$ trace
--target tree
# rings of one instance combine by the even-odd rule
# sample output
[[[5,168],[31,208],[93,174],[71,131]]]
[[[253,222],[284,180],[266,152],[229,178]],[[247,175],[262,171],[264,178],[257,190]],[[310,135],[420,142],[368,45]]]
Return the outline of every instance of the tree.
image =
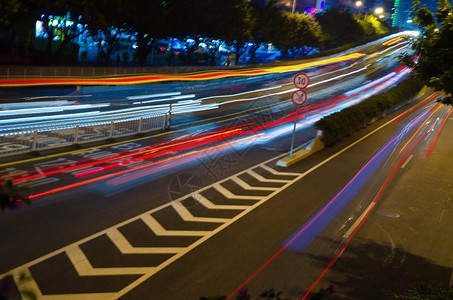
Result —
[[[400,293],[395,293],[391,295],[391,299],[408,300],[436,300],[440,299],[445,300],[453,300],[453,287],[449,287],[445,284],[439,283],[432,283],[426,282],[424,283],[414,284],[410,284],[404,287],[404,291]]]
[[[14,17],[16,13],[18,13],[22,5],[21,1],[17,0],[0,0],[0,26],[8,26],[13,19],[14,21]]]
[[[88,0],[30,0],[30,9],[31,17],[42,21],[42,25],[47,37],[47,48],[46,50],[48,59],[57,59],[61,54],[67,45],[80,35],[84,33],[87,29],[86,25],[91,17],[90,12],[91,8],[96,4]],[[60,42],[60,43],[56,51],[52,54],[52,43],[56,37]]]
[[[414,76],[427,83],[427,85],[437,90],[442,91],[447,95],[441,102],[453,105],[453,17],[451,5],[447,0],[440,0],[436,16],[418,1],[412,6],[413,11],[412,15],[415,23],[419,26],[421,32],[418,38],[412,44],[412,48],[415,52],[411,54],[406,53],[401,56],[401,62],[414,69]],[[417,61],[414,60],[418,57]]]
[[[214,0],[216,7],[212,14],[215,18],[208,21],[212,24],[207,28],[213,28],[213,24],[217,25],[215,29],[207,33],[223,40],[228,44],[234,47],[236,55],[236,64],[238,63],[240,56],[244,53],[243,49],[247,42],[251,41],[251,29],[255,21],[251,12],[251,6],[247,0],[236,0],[222,1]]]
[[[354,14],[354,18],[361,27],[364,32],[365,36],[370,37],[372,36],[384,34],[388,32],[388,28],[381,23],[375,16],[371,15]]]
[[[362,28],[356,21],[351,13],[347,11],[341,13],[338,9],[332,8],[331,10],[314,15],[316,19],[321,26],[323,31],[326,35],[326,46],[329,47],[337,47],[337,46],[357,41],[364,36],[364,32]]]
[[[307,15],[303,14],[295,13],[285,13],[286,17],[291,20],[293,24],[292,27],[293,33],[289,41],[289,45],[291,46],[293,54],[293,59],[297,54],[301,54],[303,56],[308,54],[313,48],[321,46],[323,38],[321,28],[319,24],[311,17]]]
[[[148,55],[152,50],[156,41],[159,39],[168,37],[170,24],[174,20],[169,18],[168,11],[168,2],[160,0],[137,0],[133,2],[125,2],[123,6],[127,29],[135,33],[135,38],[137,43],[138,59],[138,64],[143,66]]]
[[[123,9],[126,4],[124,0],[98,0],[96,6],[91,11],[91,17],[88,22],[88,33],[93,39],[97,45],[100,52],[107,66],[111,64],[111,55],[113,51],[119,47],[121,36],[122,34],[127,32],[125,28],[125,20],[122,14]]]

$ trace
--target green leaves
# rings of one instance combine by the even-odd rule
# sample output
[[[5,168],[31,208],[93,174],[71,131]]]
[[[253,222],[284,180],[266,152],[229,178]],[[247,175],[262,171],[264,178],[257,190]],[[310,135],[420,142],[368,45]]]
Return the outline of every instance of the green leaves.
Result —
[[[19,12],[19,11],[21,7],[21,1],[17,0],[0,0],[0,25],[5,25],[5,26],[9,25],[12,20],[14,20],[14,15]]]
[[[411,78],[405,80],[396,87],[384,93],[373,96],[363,101],[358,104],[345,109],[341,111],[325,117],[318,121],[315,125],[318,129],[323,130],[331,139],[338,140],[358,130],[370,122],[398,106],[408,99],[416,94],[423,86],[420,81]]]
[[[413,56],[406,55],[401,57],[400,61],[406,65],[414,68],[415,76],[421,80],[427,82],[427,85],[445,93],[450,96],[453,95],[453,17],[451,5],[447,0],[440,0],[437,13],[435,15],[425,7],[418,1],[413,7],[414,12],[412,14],[422,33],[418,39],[413,42],[412,47],[415,53]],[[418,63],[414,65],[410,60],[416,56],[420,56]]]

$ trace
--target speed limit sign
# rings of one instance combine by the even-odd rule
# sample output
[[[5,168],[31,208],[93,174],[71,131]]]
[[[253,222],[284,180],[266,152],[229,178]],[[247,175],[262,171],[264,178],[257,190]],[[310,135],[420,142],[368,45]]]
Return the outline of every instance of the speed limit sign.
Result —
[[[298,106],[299,106],[303,105],[306,101],[308,96],[307,97],[307,93],[303,90],[298,90],[294,92],[293,93],[291,99],[293,103],[294,104]]]
[[[301,89],[305,89],[309,84],[309,76],[304,73],[299,73],[294,77],[293,82],[296,88]]]

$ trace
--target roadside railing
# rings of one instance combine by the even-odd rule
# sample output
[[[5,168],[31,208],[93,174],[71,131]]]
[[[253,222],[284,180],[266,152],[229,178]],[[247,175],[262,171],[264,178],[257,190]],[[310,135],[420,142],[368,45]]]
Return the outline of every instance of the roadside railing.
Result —
[[[55,66],[0,66],[0,78],[7,79],[34,78],[50,78],[73,77],[107,76],[121,76],[143,74],[149,74],[156,73],[160,74],[165,73],[183,73],[207,70],[211,70],[213,66],[175,66],[171,67],[167,66],[141,67],[130,67],[126,66],[110,67],[80,66],[63,67]],[[225,69],[221,66],[217,66],[217,69]]]
[[[160,114],[158,115],[153,115],[137,117],[133,117],[111,121],[106,121],[94,123],[92,122],[86,124],[82,123],[78,125],[60,127],[56,126],[35,128],[19,131],[0,132],[0,156],[23,153],[88,142],[147,132],[159,129],[165,129],[170,126],[169,121],[168,114]]]

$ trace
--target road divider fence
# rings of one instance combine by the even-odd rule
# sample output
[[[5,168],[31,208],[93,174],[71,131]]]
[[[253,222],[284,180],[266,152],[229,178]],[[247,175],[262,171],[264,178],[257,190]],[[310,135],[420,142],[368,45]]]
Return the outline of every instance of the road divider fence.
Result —
[[[58,78],[102,76],[116,76],[135,75],[139,74],[143,75],[148,74],[154,74],[181,73],[201,71],[212,70],[212,66],[175,66],[171,67],[167,66],[138,67],[128,66],[109,67],[95,66],[4,66],[0,68],[0,78],[9,79],[34,78]],[[225,68],[220,67],[217,69],[222,70]]]
[[[120,119],[116,119],[112,121],[107,120],[103,121],[59,126],[28,128],[26,130],[4,131],[0,131],[0,156],[31,152],[64,146],[77,145],[82,143],[116,138],[117,137],[143,133],[160,129],[164,130],[170,127],[168,113],[163,114],[157,114],[145,115],[138,117],[132,117]]]

